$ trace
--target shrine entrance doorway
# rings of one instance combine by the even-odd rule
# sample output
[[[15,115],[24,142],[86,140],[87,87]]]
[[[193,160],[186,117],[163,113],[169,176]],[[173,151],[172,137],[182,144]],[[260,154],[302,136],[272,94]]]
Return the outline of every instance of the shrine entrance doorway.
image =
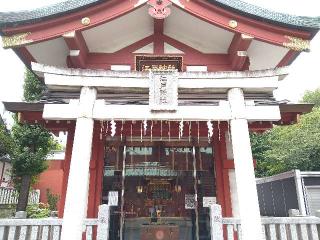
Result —
[[[215,181],[215,172],[212,146],[206,141],[192,141],[192,139],[181,139],[137,141],[130,141],[107,141],[105,159],[103,190],[103,203],[114,205],[111,209],[110,228],[110,240],[149,239],[174,239],[178,240],[210,239],[209,208],[203,206],[203,200],[215,201],[216,194]],[[111,204],[110,199],[113,199]]]

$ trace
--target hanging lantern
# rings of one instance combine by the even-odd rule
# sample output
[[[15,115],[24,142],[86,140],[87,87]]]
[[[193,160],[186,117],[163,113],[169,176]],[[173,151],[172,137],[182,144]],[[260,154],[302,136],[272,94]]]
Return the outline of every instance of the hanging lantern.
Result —
[[[177,193],[181,192],[181,185],[175,185],[175,190]]]
[[[135,188],[137,189],[137,193],[139,193],[139,194],[143,192],[143,186],[139,185]]]

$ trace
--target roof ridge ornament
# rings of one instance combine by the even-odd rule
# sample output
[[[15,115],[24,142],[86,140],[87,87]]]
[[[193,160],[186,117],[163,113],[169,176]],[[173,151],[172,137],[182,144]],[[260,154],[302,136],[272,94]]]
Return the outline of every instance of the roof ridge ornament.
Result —
[[[291,36],[284,36],[289,40],[288,42],[284,42],[283,45],[285,47],[295,51],[303,51],[310,52],[310,40],[306,40],[299,38]]]
[[[148,11],[151,16],[156,19],[163,19],[169,16],[171,12],[171,9],[167,6],[170,6],[172,3],[168,0],[149,0],[147,4],[151,6]]]

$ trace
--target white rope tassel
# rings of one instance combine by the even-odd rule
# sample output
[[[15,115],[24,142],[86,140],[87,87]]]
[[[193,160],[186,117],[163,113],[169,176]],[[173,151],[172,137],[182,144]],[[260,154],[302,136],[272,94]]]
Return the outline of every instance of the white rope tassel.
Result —
[[[183,135],[183,127],[184,129],[183,119],[182,119],[179,124],[179,138],[180,140]]]
[[[144,134],[144,136],[146,136],[147,130],[147,121],[146,118],[143,122]]]
[[[111,120],[111,137],[114,137],[116,133],[116,122],[113,120]]]
[[[207,122],[208,132],[208,140],[209,144],[213,135],[213,125],[211,121],[212,120],[208,120]]]

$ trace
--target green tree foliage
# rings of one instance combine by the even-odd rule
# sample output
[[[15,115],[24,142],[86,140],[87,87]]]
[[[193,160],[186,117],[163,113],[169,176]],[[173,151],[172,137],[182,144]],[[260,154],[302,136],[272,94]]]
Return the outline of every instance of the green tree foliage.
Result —
[[[57,211],[57,204],[60,198],[61,197],[57,194],[52,193],[50,189],[47,189],[46,192],[47,200],[49,205],[49,209],[52,211]]]
[[[251,140],[254,159],[257,159],[257,163],[256,176],[267,176],[295,169],[299,169],[303,171],[320,171],[320,107],[315,107],[312,112],[302,116],[297,124],[286,126],[278,126],[262,134],[251,134]],[[303,101],[317,104],[320,104],[320,92],[318,88],[316,91],[306,93]]]
[[[50,212],[49,205],[47,204],[40,203],[38,204],[29,205],[26,210],[28,219],[29,218],[46,218],[50,216]]]
[[[5,125],[0,124],[0,158],[4,157],[10,154],[11,153],[12,145],[12,139],[9,132],[6,130]]]
[[[303,97],[302,102],[307,103],[311,103],[315,104],[315,107],[320,107],[320,88],[318,88],[314,91],[306,91]]]
[[[23,85],[24,91],[24,97],[25,101],[30,102],[40,100],[45,88],[43,83],[38,79],[38,77],[33,74],[30,70],[26,68],[25,72],[24,83],[24,87]]]
[[[270,150],[270,145],[268,142],[268,132],[267,132],[263,134],[257,133],[251,133],[250,135],[252,151],[253,156],[257,161],[256,169],[255,170],[256,176],[260,177],[266,175],[266,174],[268,167],[268,158],[265,153],[268,150]]]
[[[28,175],[35,176],[39,174],[44,171],[47,167],[46,162],[44,161],[51,150],[53,146],[51,145],[53,144],[52,135],[45,129],[39,125],[15,124],[12,130],[13,137],[16,147],[15,146],[13,157],[12,155],[13,173],[17,176]]]
[[[17,211],[25,211],[27,205],[28,199],[28,195],[30,187],[32,180],[32,178],[37,176],[47,168],[46,160],[47,156],[55,147],[55,143],[51,134],[45,129],[39,125],[32,125],[16,123],[12,129],[12,136],[14,144],[11,155],[10,154],[12,165],[12,173],[15,180],[20,187],[18,203],[17,207]]]

